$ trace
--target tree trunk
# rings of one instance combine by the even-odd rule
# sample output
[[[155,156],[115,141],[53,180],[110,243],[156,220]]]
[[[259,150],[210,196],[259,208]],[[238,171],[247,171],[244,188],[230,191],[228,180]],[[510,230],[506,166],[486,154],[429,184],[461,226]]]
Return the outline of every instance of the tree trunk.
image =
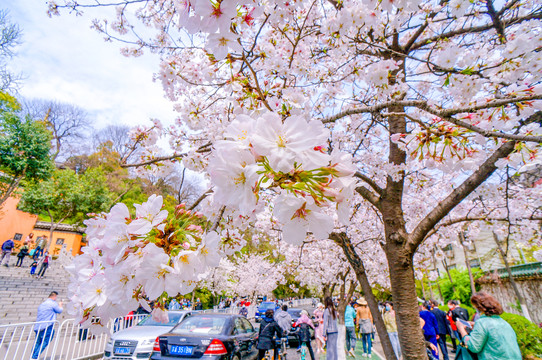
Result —
[[[527,307],[524,299],[518,288],[516,283],[513,277],[507,257],[501,245],[497,234],[493,231],[493,237],[496,244],[499,252],[502,258],[509,277],[509,280],[520,305],[524,316],[526,318],[530,321],[532,321]]]
[[[420,281],[422,292],[423,298],[426,299],[427,299],[427,297],[425,289],[424,280],[422,276],[422,279]]]
[[[390,275],[391,287],[400,343],[405,360],[427,360],[427,355],[425,349],[425,343],[420,324],[418,308],[418,301],[416,295],[415,282],[412,257],[405,255],[401,245],[390,241],[386,246],[386,250]]]
[[[458,235],[459,235],[460,243],[463,249],[465,259],[465,263],[468,271],[471,290],[472,295],[476,292],[474,280],[470,263],[470,260],[468,256],[468,252],[464,243],[465,243],[465,238],[463,232],[460,231]]]
[[[448,265],[447,264],[445,256],[444,259],[442,261],[444,267],[451,285],[452,289],[452,292],[455,292],[455,286],[451,275],[449,271]]]
[[[445,300],[443,296],[442,289],[441,290],[439,279],[440,281],[440,273],[438,272],[437,263],[435,255],[434,250],[432,252],[432,256],[433,266],[439,277],[436,282],[440,297],[442,302],[446,301]]]
[[[372,291],[372,288],[366,274],[362,260],[356,252],[348,237],[345,233],[334,233],[329,237],[333,240],[342,248],[350,264],[354,270],[357,279],[361,285],[365,297],[374,320],[378,335],[382,345],[385,356],[387,360],[397,360],[383,320],[380,312],[378,308],[378,303]]]

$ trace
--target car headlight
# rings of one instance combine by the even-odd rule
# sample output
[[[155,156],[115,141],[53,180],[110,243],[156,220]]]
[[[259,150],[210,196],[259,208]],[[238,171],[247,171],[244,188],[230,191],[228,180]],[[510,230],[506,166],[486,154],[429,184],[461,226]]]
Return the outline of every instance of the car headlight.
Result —
[[[142,340],[140,343],[141,346],[152,345],[153,345],[156,339],[145,339],[147,340]]]

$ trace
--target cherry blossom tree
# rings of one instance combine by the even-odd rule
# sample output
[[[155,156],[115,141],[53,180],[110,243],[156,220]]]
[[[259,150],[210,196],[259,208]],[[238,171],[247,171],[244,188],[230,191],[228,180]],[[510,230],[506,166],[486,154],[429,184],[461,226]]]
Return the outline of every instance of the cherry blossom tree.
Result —
[[[373,227],[382,231],[376,242],[385,255],[396,312],[399,335],[405,359],[423,359],[426,355],[418,319],[415,286],[415,254],[442,223],[456,221],[462,215],[459,207],[483,184],[496,182],[504,166],[520,169],[541,163],[540,146],[542,139],[539,110],[542,104],[540,38],[542,11],[538,2],[510,0],[504,2],[451,0],[447,2],[419,1],[256,1],[122,0],[114,3],[105,1],[49,2],[49,13],[56,14],[64,8],[77,10],[118,4],[115,20],[93,22],[93,26],[107,37],[131,44],[121,50],[127,55],[139,56],[146,48],[160,54],[162,61],[156,77],[179,114],[179,126],[165,128],[157,123],[152,128],[140,129],[137,138],[147,141],[150,149],[139,164],[148,165],[181,158],[186,167],[207,172],[213,187],[212,204],[217,226],[240,226],[256,220],[260,213],[272,211],[273,225],[281,229],[285,241],[301,246],[309,231],[317,241],[331,236],[341,245],[359,278],[367,275],[351,241],[363,230],[363,223],[350,224],[361,207],[372,210],[380,223]],[[155,144],[163,136],[168,136],[173,153],[165,155]],[[393,360],[394,356],[385,345],[386,357]],[[360,281],[365,292],[370,282]]]

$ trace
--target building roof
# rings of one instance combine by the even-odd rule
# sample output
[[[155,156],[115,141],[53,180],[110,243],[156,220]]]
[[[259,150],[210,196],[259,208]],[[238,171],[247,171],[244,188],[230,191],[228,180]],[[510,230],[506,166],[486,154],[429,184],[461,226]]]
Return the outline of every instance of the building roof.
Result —
[[[61,223],[55,228],[55,231],[57,231],[72,232],[80,234],[84,234],[85,230],[87,230],[83,227],[80,227],[72,225]],[[49,230],[51,227],[51,222],[37,221],[36,222],[34,226],[35,229],[40,229]]]
[[[542,262],[536,262],[534,263],[530,263],[512,266],[510,268],[512,276],[515,278],[535,277],[542,276]],[[507,268],[501,268],[496,270],[496,272],[499,277],[504,279],[510,277],[506,269]]]

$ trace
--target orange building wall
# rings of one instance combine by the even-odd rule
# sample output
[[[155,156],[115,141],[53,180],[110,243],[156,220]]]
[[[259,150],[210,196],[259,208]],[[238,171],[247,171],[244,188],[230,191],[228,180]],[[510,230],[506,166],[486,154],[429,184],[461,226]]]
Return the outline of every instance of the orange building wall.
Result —
[[[22,241],[24,241],[29,234],[33,232],[33,228],[39,216],[33,215],[16,209],[20,199],[13,197],[9,197],[0,209],[0,242],[2,243],[11,238],[12,240],[16,233],[22,234]],[[15,241],[16,244],[21,244],[22,242]]]
[[[37,239],[38,237],[47,236],[49,243],[49,253],[52,255],[58,255],[62,249],[62,245],[57,245],[57,239],[64,239],[63,243],[68,251],[71,251],[74,256],[78,254],[80,250],[81,245],[82,235],[77,233],[72,232],[56,231],[53,232],[53,242],[49,238],[50,232],[46,229],[33,229],[34,239]]]

